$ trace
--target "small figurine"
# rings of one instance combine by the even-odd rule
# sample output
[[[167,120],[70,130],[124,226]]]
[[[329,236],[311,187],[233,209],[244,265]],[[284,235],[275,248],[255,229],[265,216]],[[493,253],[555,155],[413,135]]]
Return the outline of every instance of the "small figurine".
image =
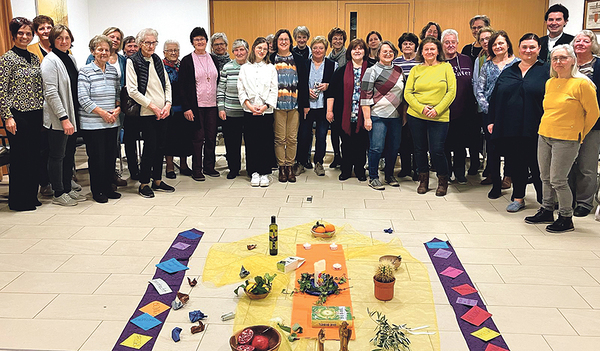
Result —
[[[195,277],[192,281],[188,276],[187,278],[188,282],[191,287],[193,287],[197,285],[197,280]]]
[[[194,310],[196,311],[191,311],[189,312],[189,316],[190,322],[194,323],[195,322],[209,317],[199,310]]]
[[[172,338],[174,342],[179,342],[180,340],[180,334],[182,330],[181,328],[177,327],[175,327],[172,331]]]
[[[256,248],[258,246],[255,244],[251,244],[247,245],[247,249],[249,250],[252,250]]]
[[[189,300],[189,296],[190,295],[179,292],[177,294],[177,298],[185,305]]]
[[[240,278],[244,279],[246,277],[250,274],[250,271],[246,270],[244,266],[242,265],[241,269],[239,274]]]
[[[348,328],[348,323],[345,321],[340,325],[339,329],[340,345],[340,351],[348,351],[348,344],[352,334],[352,330]]]
[[[321,328],[318,334],[317,339],[317,351],[324,351],[325,334],[325,330],[322,328]]]
[[[198,321],[199,325],[197,326],[192,326],[191,329],[191,333],[194,334],[204,331],[205,327],[204,324],[200,321]]]

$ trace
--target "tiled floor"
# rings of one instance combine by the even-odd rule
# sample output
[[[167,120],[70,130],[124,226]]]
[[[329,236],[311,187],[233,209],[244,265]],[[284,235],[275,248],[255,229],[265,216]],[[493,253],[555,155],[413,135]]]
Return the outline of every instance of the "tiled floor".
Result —
[[[136,194],[137,186],[132,184],[121,190],[124,198],[103,204],[87,201],[71,208],[58,207],[43,199],[44,205],[33,213],[13,213],[3,203],[0,213],[0,350],[110,350],[137,304],[158,262],[178,232],[193,227],[206,232],[191,261],[188,275],[201,276],[204,260],[212,243],[233,241],[266,232],[271,214],[277,215],[279,225],[283,228],[322,218],[337,224],[348,223],[366,235],[385,241],[398,236],[413,256],[421,260],[433,271],[422,243],[434,237],[450,240],[488,307],[512,351],[598,351],[600,340],[600,225],[592,216],[575,219],[576,232],[559,235],[546,234],[543,226],[526,225],[522,218],[536,212],[535,197],[529,188],[526,211],[511,215],[504,210],[510,198],[509,190],[498,200],[487,199],[488,187],[479,185],[479,177],[469,177],[469,185],[451,185],[447,197],[438,198],[432,190],[425,195],[417,195],[415,182],[403,178],[400,187],[378,192],[352,178],[344,183],[337,180],[339,172],[326,168],[326,177],[318,177],[310,170],[300,176],[295,184],[274,183],[268,188],[251,188],[246,176],[231,180],[207,177],[206,182],[196,182],[187,176],[168,181],[178,189],[174,194],[158,193],[155,199],[144,199]],[[178,323],[178,314],[170,314],[154,350],[228,350],[226,336],[232,333],[232,323],[219,321],[220,311],[235,309],[235,300],[229,287],[214,289],[200,287],[203,295],[193,298],[211,316],[206,331],[174,344],[170,339],[170,331]],[[467,348],[437,277],[431,276],[443,351],[463,351]],[[88,185],[86,171],[80,171],[81,184]],[[381,231],[389,226],[395,230],[392,236]],[[218,169],[225,170],[225,161],[221,156]],[[0,193],[7,191],[5,176]]]

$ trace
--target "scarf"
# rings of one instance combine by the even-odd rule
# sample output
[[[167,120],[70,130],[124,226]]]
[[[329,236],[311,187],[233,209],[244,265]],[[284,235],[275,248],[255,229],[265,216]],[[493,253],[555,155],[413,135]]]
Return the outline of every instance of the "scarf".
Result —
[[[345,57],[347,49],[344,47],[342,47],[342,48],[337,54],[332,50],[329,55],[328,58],[336,62],[337,62],[340,67],[347,63],[346,58],[347,57]]]
[[[218,65],[217,66],[217,71],[220,72],[225,64],[231,61],[231,59],[230,57],[227,53],[222,55],[218,55],[213,53],[211,54],[216,60]]]
[[[346,64],[343,81],[343,98],[344,104],[342,116],[342,129],[346,134],[351,135],[351,118],[352,98],[354,87],[354,80],[353,63],[351,61]],[[357,123],[355,132],[358,133],[361,128],[364,128],[364,119],[362,109],[359,107]],[[360,78],[362,79],[367,68],[367,60],[363,60]]]
[[[178,74],[180,65],[180,61],[179,58],[176,62],[172,62],[165,59],[163,59],[163,63],[167,72],[169,79],[171,83],[179,81],[178,80]]]

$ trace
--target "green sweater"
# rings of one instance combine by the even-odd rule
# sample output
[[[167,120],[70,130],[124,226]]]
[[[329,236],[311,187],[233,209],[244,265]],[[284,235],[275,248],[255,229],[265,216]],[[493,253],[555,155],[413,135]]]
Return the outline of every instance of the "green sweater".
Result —
[[[237,84],[239,72],[241,67],[236,60],[232,60],[222,67],[220,79],[217,89],[217,102],[218,110],[226,112],[227,117],[243,117],[243,109],[239,102]]]
[[[412,68],[408,77],[405,87],[404,96],[409,106],[407,113],[411,116],[427,120],[442,122],[449,122],[450,118],[449,108],[456,95],[456,78],[450,63],[444,62],[433,66],[418,65]],[[437,113],[436,118],[428,118],[422,112],[426,105],[433,106]]]

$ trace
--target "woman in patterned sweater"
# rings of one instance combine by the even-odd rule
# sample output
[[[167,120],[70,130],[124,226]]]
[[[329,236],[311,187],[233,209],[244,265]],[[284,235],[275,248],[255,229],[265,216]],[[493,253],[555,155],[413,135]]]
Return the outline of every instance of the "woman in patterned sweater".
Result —
[[[9,27],[14,44],[13,48],[0,57],[0,85],[2,92],[0,96],[0,116],[4,121],[6,127],[11,148],[10,158],[11,170],[9,189],[9,209],[17,211],[25,211],[34,210],[41,205],[37,198],[38,183],[37,174],[40,152],[40,137],[42,122],[42,108],[43,104],[42,83],[39,58],[27,51],[27,47],[33,38],[33,26],[31,21],[22,17],[17,17],[10,20]]]

